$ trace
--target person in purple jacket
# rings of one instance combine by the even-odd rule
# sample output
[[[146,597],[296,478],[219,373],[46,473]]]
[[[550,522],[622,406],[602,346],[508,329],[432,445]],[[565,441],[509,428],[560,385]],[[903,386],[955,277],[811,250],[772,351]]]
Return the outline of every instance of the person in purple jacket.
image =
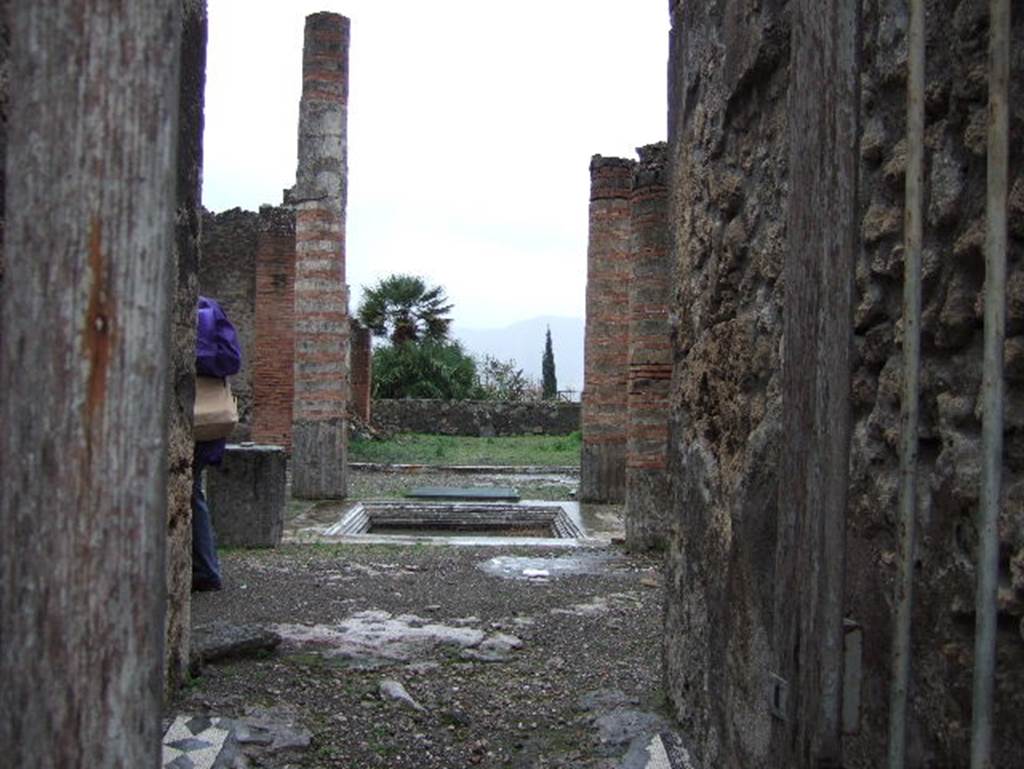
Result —
[[[192,591],[218,590],[222,589],[222,578],[210,513],[203,489],[203,474],[207,465],[220,465],[224,454],[226,439],[196,442],[194,452],[192,505]],[[199,296],[197,317],[196,371],[198,375],[223,378],[236,374],[241,369],[241,354],[236,330],[215,300]]]

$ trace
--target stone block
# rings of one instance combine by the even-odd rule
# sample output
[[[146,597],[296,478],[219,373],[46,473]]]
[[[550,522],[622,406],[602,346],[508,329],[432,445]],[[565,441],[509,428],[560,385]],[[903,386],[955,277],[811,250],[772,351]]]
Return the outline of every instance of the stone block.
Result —
[[[282,540],[286,486],[286,456],[283,447],[266,445],[239,445],[229,444],[221,466],[210,469],[207,474],[207,493],[218,544],[222,547],[276,547]]]

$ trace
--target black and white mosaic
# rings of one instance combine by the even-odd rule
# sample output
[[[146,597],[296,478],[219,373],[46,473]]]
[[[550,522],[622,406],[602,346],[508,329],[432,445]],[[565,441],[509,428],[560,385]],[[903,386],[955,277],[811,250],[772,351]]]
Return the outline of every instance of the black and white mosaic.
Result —
[[[218,761],[230,736],[230,728],[223,728],[222,719],[197,716],[180,715],[173,721],[164,734],[162,766],[166,769],[228,769],[233,762]]]

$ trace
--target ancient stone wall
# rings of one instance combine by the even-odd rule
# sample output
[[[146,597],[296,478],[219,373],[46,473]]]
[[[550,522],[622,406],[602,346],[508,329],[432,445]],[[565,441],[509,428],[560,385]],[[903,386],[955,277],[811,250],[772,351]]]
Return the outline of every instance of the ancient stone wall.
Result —
[[[373,401],[373,425],[387,432],[411,432],[431,434],[476,436],[502,436],[535,434],[552,435],[567,435],[580,429],[580,404],[548,401],[510,402],[496,401],[450,401],[426,399],[381,399]]]
[[[625,469],[629,317],[628,312],[631,269],[631,196],[633,161],[595,155],[590,164],[591,188],[587,269],[584,386],[582,400],[583,443],[581,461],[580,500],[590,502],[622,502],[625,494]]]
[[[670,447],[671,520],[665,648],[666,685],[675,710],[705,767],[774,767],[773,733],[786,730],[769,710],[777,530],[782,400],[780,392],[782,308],[780,274],[786,249],[789,2],[774,0],[755,4],[674,4],[670,66],[670,225],[675,271]],[[925,256],[917,571],[907,766],[963,766],[968,764],[974,621],[975,514],[978,507],[985,161],[987,4],[978,0],[928,3]],[[899,0],[864,0],[860,188],[861,246],[855,276],[851,386],[853,418],[847,527],[846,615],[864,627],[862,706],[859,733],[844,738],[845,767],[883,766],[886,749],[894,584],[898,565],[896,526],[899,420],[906,39],[906,11]],[[1024,746],[1015,725],[1024,697],[1024,441],[1021,375],[1024,345],[1024,181],[1019,147],[1024,146],[1024,19],[1015,18],[1012,36],[1011,195],[1006,360],[1007,389],[999,624],[993,766],[1014,766]]]
[[[300,108],[298,164],[296,184],[286,195],[286,203],[294,207],[296,221],[295,321],[295,367],[292,442],[292,493],[302,498],[343,498],[346,494],[346,414],[349,385],[347,367],[349,342],[348,290],[345,281],[345,214],[347,194],[347,123],[349,20],[337,14],[319,13],[306,17],[303,63],[303,86]]]
[[[627,548],[642,550],[662,545],[665,537],[665,515],[668,505],[668,481],[666,472],[668,417],[668,395],[672,368],[668,316],[668,301],[671,283],[667,226],[667,192],[665,174],[666,145],[662,143],[639,148],[639,161],[634,169],[631,194],[632,272],[629,287],[629,325],[627,415],[627,445],[625,479],[625,519]]]
[[[788,31],[784,2],[767,2],[758,13],[748,13],[737,3],[727,11],[707,3],[676,5],[670,42],[669,199],[670,235],[675,282],[672,299],[674,365],[670,403],[670,525],[665,626],[665,683],[676,712],[705,766],[740,767],[773,766],[767,758],[771,727],[764,687],[770,664],[770,613],[772,608],[780,405],[781,273],[785,249],[786,107]]]
[[[974,519],[979,505],[982,344],[987,98],[987,3],[980,0],[927,3],[925,197],[918,537],[908,744],[910,765],[966,765],[970,738],[976,544]],[[905,166],[905,16],[898,0],[869,0],[864,4],[863,127],[861,176],[862,250],[856,273],[853,392],[854,421],[848,537],[847,605],[850,616],[865,625],[866,657],[865,702],[886,697],[891,616],[888,604],[897,572],[895,531],[901,370],[902,207]],[[1024,19],[1017,13],[1012,34],[1010,182],[1018,197],[1011,203],[1007,291],[1006,395],[1000,568],[1004,581],[1000,593],[994,766],[1013,766],[1024,749],[1024,735],[1015,727],[1024,698],[1024,391],[1020,388],[1024,343],[1024,156]],[[868,708],[860,737],[850,739],[850,752],[866,765],[879,754],[877,744],[885,728],[885,708]]]
[[[200,258],[202,140],[207,30],[206,0],[184,0],[182,4],[182,22],[178,141],[177,200],[171,321],[168,451],[167,564],[167,607],[165,623],[166,690],[170,691],[186,681],[189,660],[191,625],[191,508],[193,444],[192,423],[194,395],[197,286],[197,276]]]
[[[255,347],[255,312],[257,284],[257,248],[260,236],[260,217],[257,213],[236,208],[217,214],[203,211],[201,259],[199,265],[199,293],[218,301],[237,331],[242,351],[242,369],[231,378],[232,391],[238,402],[240,423],[233,437],[237,440],[248,440],[252,422],[253,400],[253,363]]]
[[[4,201],[6,186],[6,170],[3,163],[6,159],[8,102],[10,85],[9,81],[10,65],[9,59],[10,43],[10,34],[7,10],[9,0],[3,0],[0,4],[0,246],[3,243],[4,227],[6,220]],[[5,255],[1,246],[0,249],[0,289],[3,284]]]
[[[254,325],[255,345],[250,357],[253,385],[252,440],[258,443],[280,445],[290,449],[294,385],[294,309],[295,231],[294,213],[287,209],[265,206],[260,209],[257,220]]]

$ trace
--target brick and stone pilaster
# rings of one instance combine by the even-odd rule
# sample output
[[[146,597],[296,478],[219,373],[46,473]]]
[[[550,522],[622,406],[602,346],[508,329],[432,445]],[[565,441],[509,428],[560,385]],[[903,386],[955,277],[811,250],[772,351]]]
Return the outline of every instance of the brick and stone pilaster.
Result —
[[[290,209],[265,206],[260,209],[257,226],[255,265],[255,348],[251,358],[254,402],[251,433],[253,441],[262,444],[273,444],[291,448],[291,438],[294,390],[293,386],[295,341],[294,315],[295,247],[295,216]]]
[[[672,282],[667,224],[667,193],[665,175],[666,145],[662,143],[638,148],[640,160],[633,172],[631,207],[632,235],[632,277],[629,290],[629,320],[628,413],[625,491],[626,513],[626,546],[634,551],[663,546],[665,535],[665,524],[668,506],[668,480],[666,472],[668,421],[668,401],[672,369],[668,316],[668,304]]]
[[[306,18],[303,64],[303,86],[300,108],[297,182],[285,199],[295,209],[296,248],[294,311],[295,347],[292,440],[292,494],[301,498],[341,498],[346,496],[346,414],[348,394],[348,357],[349,335],[348,294],[345,279],[345,217],[347,177],[346,154],[349,20],[335,13],[316,13]]]
[[[622,502],[624,498],[626,439],[629,303],[629,284],[631,276],[631,191],[634,161],[595,155],[590,164],[591,189],[586,300],[585,364],[582,418],[582,445],[580,499],[585,502]]]
[[[371,419],[372,359],[372,336],[371,331],[354,319],[351,326],[350,371],[351,385],[350,412],[368,425]]]

